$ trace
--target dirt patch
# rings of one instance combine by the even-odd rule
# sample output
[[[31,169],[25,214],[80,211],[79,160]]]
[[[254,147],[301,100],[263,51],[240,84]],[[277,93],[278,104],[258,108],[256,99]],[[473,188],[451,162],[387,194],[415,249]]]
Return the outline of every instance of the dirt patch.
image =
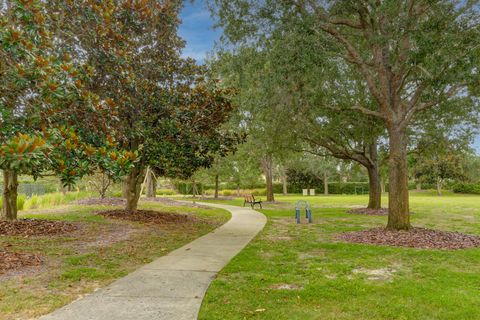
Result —
[[[279,236],[270,235],[266,236],[266,239],[273,242],[286,241],[292,241],[293,239],[293,237],[289,236]]]
[[[36,254],[26,253],[22,253],[14,252],[10,251],[5,248],[1,249],[0,247],[0,276],[10,271],[21,269],[28,267],[38,266],[42,264],[42,260],[40,255]]]
[[[373,244],[400,247],[404,247],[428,249],[462,249],[476,247],[480,247],[480,237],[456,232],[451,232],[420,228],[414,228],[408,231],[393,231],[382,228],[374,228],[368,230],[349,232],[337,235],[337,239],[349,242],[356,243]]]
[[[367,208],[356,208],[354,209],[349,210],[345,213],[352,214],[370,215],[377,216],[387,216],[389,211],[388,208],[373,209]]]
[[[0,235],[5,236],[19,236],[23,237],[38,236],[47,236],[71,233],[79,228],[74,224],[62,221],[45,220],[37,219],[21,219],[14,221],[0,221]]]
[[[96,205],[117,206],[123,206],[126,204],[126,200],[122,198],[110,197],[112,198],[92,198],[84,199],[73,202],[73,204],[82,205]]]
[[[94,247],[96,248],[107,247],[119,242],[127,240],[137,233],[141,232],[142,229],[135,228],[127,222],[120,221],[116,221],[113,225],[102,226],[100,230],[95,230],[92,235],[87,238],[77,242],[75,246],[79,252],[87,252],[90,248]]]
[[[303,289],[303,287],[299,285],[295,284],[279,284],[271,286],[272,289],[279,290],[298,290]]]
[[[361,268],[359,269],[355,269],[351,272],[355,274],[360,274],[366,276],[368,280],[377,281],[388,281],[392,279],[394,274],[398,271],[397,270],[389,268],[373,269],[365,269]]]
[[[123,210],[111,210],[107,211],[99,212],[98,214],[107,218],[118,219],[139,222],[164,225],[165,224],[184,224],[196,222],[199,219],[191,216],[183,214],[176,214],[156,211],[148,210],[127,211]]]
[[[376,216],[388,216],[389,210],[388,208],[373,209],[367,208],[361,207],[363,208],[356,208],[346,211],[346,213],[351,214],[367,215]],[[413,214],[413,212],[410,212],[410,214]]]

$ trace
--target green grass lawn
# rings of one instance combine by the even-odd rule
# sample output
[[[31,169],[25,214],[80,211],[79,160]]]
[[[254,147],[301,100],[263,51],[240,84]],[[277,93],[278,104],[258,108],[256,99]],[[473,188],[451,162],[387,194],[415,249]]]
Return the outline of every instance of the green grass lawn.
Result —
[[[202,222],[183,225],[148,225],[140,223],[106,219],[93,213],[97,211],[113,209],[113,207],[95,206],[66,206],[49,210],[44,213],[26,211],[21,213],[21,217],[61,220],[78,223],[81,227],[81,232],[65,235],[49,237],[0,237],[0,247],[8,246],[9,250],[21,252],[40,253],[44,259],[44,265],[39,268],[23,271],[16,275],[0,276],[0,319],[5,320],[31,319],[39,315],[47,313],[72,301],[80,296],[106,285],[114,280],[127,274],[139,267],[187,243],[219,226],[228,220],[230,215],[227,211],[216,209],[203,209],[181,206],[167,206],[157,203],[141,203],[141,209],[150,209],[174,213],[191,213],[203,218]]]
[[[310,197],[292,196],[284,197],[278,196],[276,200],[283,203],[264,206],[263,212],[269,219],[267,226],[248,247],[237,256],[219,275],[209,289],[201,310],[200,319],[353,319],[480,319],[480,249],[472,249],[451,251],[385,247],[369,245],[341,243],[333,239],[338,232],[358,230],[385,225],[387,217],[352,215],[344,213],[349,208],[367,204],[367,196],[324,196]],[[480,235],[480,196],[454,195],[450,193],[438,198],[433,192],[411,193],[412,225]],[[294,203],[302,198],[308,200],[313,207],[314,223],[297,225],[294,221]],[[219,202],[241,205],[243,200],[237,200]]]

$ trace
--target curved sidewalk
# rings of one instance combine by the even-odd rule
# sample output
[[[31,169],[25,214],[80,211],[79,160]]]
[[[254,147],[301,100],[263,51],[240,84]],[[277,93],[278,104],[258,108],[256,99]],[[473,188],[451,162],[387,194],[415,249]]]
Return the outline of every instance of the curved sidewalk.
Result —
[[[130,274],[114,282],[107,287],[74,302],[48,315],[38,318],[42,320],[162,320],[191,320],[196,319],[201,306],[202,300],[211,282],[222,268],[249,243],[258,232],[262,230],[267,220],[264,215],[249,208],[244,208],[233,206],[203,203],[210,206],[225,209],[231,212],[232,217],[226,224],[182,247],[160,258]]]

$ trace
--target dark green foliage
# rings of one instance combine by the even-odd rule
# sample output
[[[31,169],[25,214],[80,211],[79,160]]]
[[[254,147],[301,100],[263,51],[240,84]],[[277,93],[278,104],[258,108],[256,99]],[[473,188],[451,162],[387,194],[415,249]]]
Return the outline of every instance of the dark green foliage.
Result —
[[[317,188],[323,185],[323,181],[314,174],[305,170],[289,169],[287,171],[287,179],[291,193],[301,193],[301,190],[305,188]]]
[[[480,194],[480,183],[458,183],[453,186],[453,191],[456,193],[475,194]]]

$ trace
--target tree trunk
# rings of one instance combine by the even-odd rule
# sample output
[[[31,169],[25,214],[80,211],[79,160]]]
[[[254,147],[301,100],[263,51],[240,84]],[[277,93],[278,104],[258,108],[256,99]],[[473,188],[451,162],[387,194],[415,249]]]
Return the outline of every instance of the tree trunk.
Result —
[[[3,185],[3,197],[2,220],[12,221],[17,219],[17,206],[18,184],[18,176],[16,172],[11,170],[3,170],[3,177],[4,180]]]
[[[62,181],[60,179],[59,184],[59,191],[64,195],[66,195],[67,191],[67,187],[66,189],[65,186],[64,186]]]
[[[267,200],[269,202],[273,202],[274,200],[273,185],[273,160],[271,155],[266,155],[262,160],[262,165],[266,180]]]
[[[195,198],[197,194],[197,191],[196,182],[194,179],[192,182],[192,197]]]
[[[141,186],[144,178],[144,171],[138,168],[133,168],[129,175],[127,175],[125,179],[126,189],[126,199],[127,201],[125,211],[137,211],[138,202],[140,197]]]
[[[285,197],[288,193],[288,187],[287,180],[287,176],[284,174],[282,177],[282,182],[283,188],[282,193]]]
[[[128,189],[129,187],[128,176],[125,176],[122,180],[122,198],[126,199],[128,196]]]
[[[378,168],[378,165],[368,166],[367,168],[369,180],[369,198],[368,209],[381,209],[381,200],[382,190]]]
[[[328,173],[325,171],[323,175],[324,192],[324,195],[329,195],[328,178]]]
[[[442,194],[443,180],[441,178],[437,178],[436,188],[437,190],[437,194],[438,196],[442,196]]]
[[[421,191],[422,190],[422,186],[421,182],[417,181],[416,186],[416,191]]]
[[[407,138],[405,128],[401,129],[393,124],[388,127],[390,154],[389,157],[389,211],[387,229],[396,230],[407,230],[411,228],[410,222],[409,207],[408,178],[407,155]]]
[[[215,187],[214,198],[217,199],[218,199],[219,193],[219,176],[217,173],[215,176]]]
[[[156,189],[157,181],[154,174],[151,169],[148,169],[147,171],[146,186],[146,196],[149,198],[155,198],[156,196]]]

